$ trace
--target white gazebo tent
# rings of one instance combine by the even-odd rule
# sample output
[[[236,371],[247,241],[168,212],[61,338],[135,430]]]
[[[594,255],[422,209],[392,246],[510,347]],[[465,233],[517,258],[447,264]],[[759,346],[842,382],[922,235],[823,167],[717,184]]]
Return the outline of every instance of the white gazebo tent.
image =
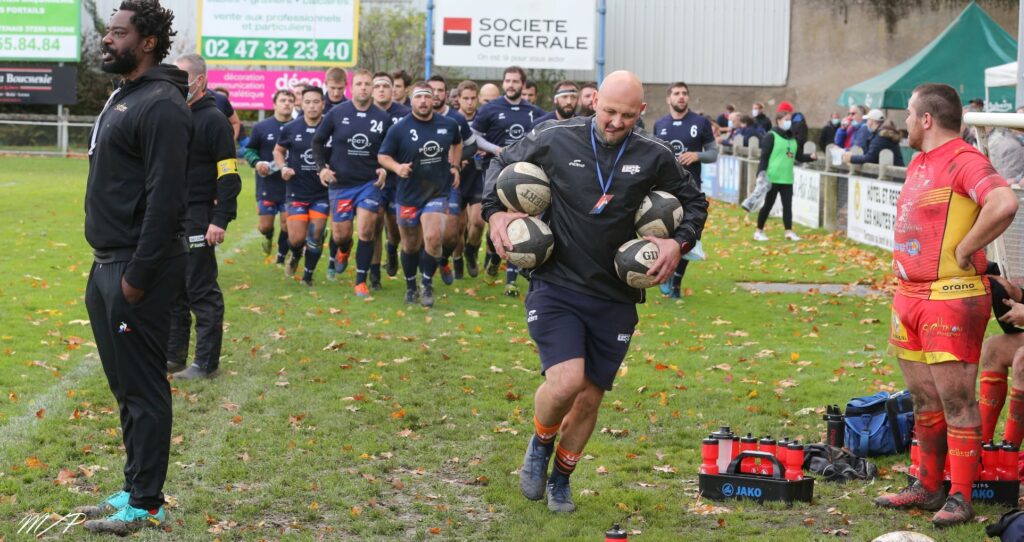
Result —
[[[989,111],[1000,112],[1011,112],[1013,109],[1013,103],[1007,103],[993,104],[990,100],[990,89],[1004,87],[1015,87],[1017,83],[1018,71],[1018,67],[1017,62],[1011,62],[1006,64],[986,68],[984,73],[985,87],[985,98],[986,106]]]

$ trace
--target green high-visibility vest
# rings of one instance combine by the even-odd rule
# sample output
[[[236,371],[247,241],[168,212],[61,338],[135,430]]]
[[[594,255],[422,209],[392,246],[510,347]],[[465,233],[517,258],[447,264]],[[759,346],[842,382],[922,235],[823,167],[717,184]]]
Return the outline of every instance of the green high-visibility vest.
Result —
[[[770,132],[774,139],[772,151],[768,163],[766,171],[766,175],[769,181],[776,184],[793,184],[794,176],[793,171],[797,147],[797,143],[795,139],[787,139],[774,130]]]

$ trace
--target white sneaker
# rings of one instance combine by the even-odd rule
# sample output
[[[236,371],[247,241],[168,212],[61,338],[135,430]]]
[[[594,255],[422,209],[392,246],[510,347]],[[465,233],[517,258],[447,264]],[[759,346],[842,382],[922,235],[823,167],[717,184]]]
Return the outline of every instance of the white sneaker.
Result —
[[[760,231],[755,231],[753,238],[756,241],[767,241],[769,240],[768,236],[764,233]]]
[[[785,234],[785,238],[788,240],[793,241],[799,241],[802,239],[798,235],[791,231],[787,231]]]

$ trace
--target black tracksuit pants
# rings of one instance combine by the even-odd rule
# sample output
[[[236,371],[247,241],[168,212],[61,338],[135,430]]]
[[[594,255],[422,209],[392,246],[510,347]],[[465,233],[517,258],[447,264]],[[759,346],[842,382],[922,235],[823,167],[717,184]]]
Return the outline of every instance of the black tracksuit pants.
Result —
[[[793,188],[793,184],[784,184],[772,183],[759,214],[757,221],[757,225],[758,229],[763,229],[776,200],[777,195],[781,199],[783,210],[783,223],[786,230],[792,230],[792,210]]]
[[[189,205],[186,221],[186,233],[189,244],[189,250],[186,277],[186,288],[173,305],[170,337],[167,347],[167,362],[187,363],[192,319],[191,314],[195,313],[196,333],[196,347],[194,360],[197,365],[209,372],[218,369],[221,352],[223,334],[224,302],[223,295],[217,282],[218,270],[215,249],[206,243],[205,236],[212,217],[212,205]]]
[[[121,280],[128,262],[94,263],[87,284],[85,299],[91,325],[109,387],[117,400],[126,455],[124,490],[131,493],[130,504],[136,508],[155,509],[164,503],[162,490],[167,472],[172,423],[172,399],[166,375],[166,349],[170,319],[169,307],[184,288],[186,254],[168,258],[160,267],[156,279],[140,301],[134,305],[129,304],[122,295]]]

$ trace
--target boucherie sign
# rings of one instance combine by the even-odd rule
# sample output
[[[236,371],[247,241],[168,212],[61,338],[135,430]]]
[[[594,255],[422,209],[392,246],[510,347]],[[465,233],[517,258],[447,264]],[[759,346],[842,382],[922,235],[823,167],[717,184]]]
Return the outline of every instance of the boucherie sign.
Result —
[[[521,0],[500,3],[484,2],[477,0],[437,0],[434,15],[434,42],[435,64],[443,66],[487,67],[502,67],[517,65],[527,68],[573,70],[590,70],[594,68],[595,45],[595,6],[592,0],[568,2]]]

